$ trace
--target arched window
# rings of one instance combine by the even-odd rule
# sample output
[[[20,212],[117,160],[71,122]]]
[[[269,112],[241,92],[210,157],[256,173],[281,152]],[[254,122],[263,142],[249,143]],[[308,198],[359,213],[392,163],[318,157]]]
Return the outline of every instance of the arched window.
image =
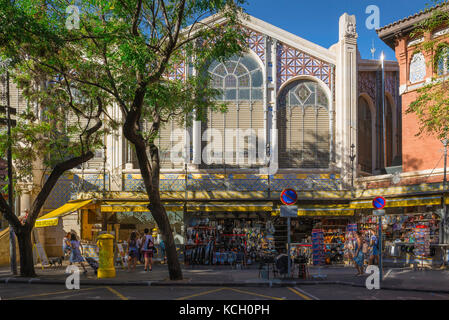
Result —
[[[254,159],[254,155],[257,151],[258,139],[263,138],[264,121],[263,94],[263,73],[258,61],[249,54],[244,54],[240,56],[236,55],[224,62],[213,61],[209,67],[208,71],[210,75],[212,88],[221,90],[221,94],[215,99],[225,102],[227,106],[227,112],[209,111],[207,125],[202,127],[209,130],[208,141],[213,143],[215,148],[214,159],[212,166],[223,165],[245,167],[262,165],[262,159]],[[239,131],[229,129],[240,129]],[[216,137],[218,132],[220,136]]]
[[[277,125],[279,133],[279,165],[283,168],[328,168],[329,164],[329,151],[330,147],[329,130],[329,102],[325,91],[321,88],[317,82],[308,80],[300,80],[291,83],[284,88],[279,97],[278,121]]]
[[[358,136],[358,163],[362,171],[370,173],[372,172],[372,120],[373,116],[367,100],[361,95],[358,102],[358,128],[357,132]]]
[[[449,73],[449,47],[445,44],[441,46],[440,47],[437,52],[437,72],[438,76],[440,76],[445,75]]]
[[[417,53],[413,55],[412,60],[410,64],[410,70],[409,79],[412,84],[424,81],[426,74],[426,65],[424,55],[421,53]]]
[[[217,61],[212,62],[209,68],[209,72],[212,79],[212,87],[223,90],[223,94],[217,97],[218,100],[230,101],[234,102],[239,101],[255,101],[263,99],[263,75],[262,70],[257,61],[248,54],[240,56],[235,55],[225,62],[221,63]]]

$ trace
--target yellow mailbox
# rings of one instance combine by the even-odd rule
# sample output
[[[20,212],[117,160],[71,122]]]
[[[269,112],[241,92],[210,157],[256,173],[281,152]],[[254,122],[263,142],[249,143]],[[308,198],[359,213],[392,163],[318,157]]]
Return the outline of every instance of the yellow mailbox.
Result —
[[[103,234],[98,237],[97,245],[99,248],[99,266],[97,276],[99,278],[114,278],[116,275],[114,264],[114,236],[110,234]]]

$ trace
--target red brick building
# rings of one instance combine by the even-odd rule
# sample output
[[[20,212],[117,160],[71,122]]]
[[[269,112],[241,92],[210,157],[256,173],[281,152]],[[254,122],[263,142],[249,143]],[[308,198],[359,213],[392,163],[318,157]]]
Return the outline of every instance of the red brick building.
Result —
[[[431,63],[434,52],[426,52],[420,46],[423,42],[431,39],[436,40],[436,44],[443,43],[449,44],[449,27],[442,27],[427,33],[421,36],[412,38],[412,34],[419,22],[429,18],[433,10],[447,10],[447,8],[439,6],[416,14],[390,24],[377,30],[379,37],[395,51],[400,70],[399,75],[400,88],[399,92],[402,102],[402,171],[400,185],[440,182],[443,180],[444,154],[444,145],[437,137],[426,133],[417,136],[419,129],[418,117],[413,113],[406,112],[410,105],[418,96],[417,90],[436,78],[448,75],[448,71],[440,66]],[[376,186],[386,186],[390,185],[389,181],[379,177]]]

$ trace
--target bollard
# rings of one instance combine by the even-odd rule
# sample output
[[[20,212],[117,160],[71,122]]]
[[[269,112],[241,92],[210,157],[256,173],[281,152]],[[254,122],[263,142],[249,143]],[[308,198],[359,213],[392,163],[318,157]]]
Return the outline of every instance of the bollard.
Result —
[[[114,264],[114,236],[110,234],[103,234],[98,237],[97,245],[99,248],[99,266],[97,276],[99,278],[114,278],[116,275]]]

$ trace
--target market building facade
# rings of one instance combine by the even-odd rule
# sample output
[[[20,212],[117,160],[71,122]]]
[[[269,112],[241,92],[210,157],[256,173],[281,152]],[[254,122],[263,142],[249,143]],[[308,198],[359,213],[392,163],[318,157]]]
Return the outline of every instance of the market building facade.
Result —
[[[218,99],[228,104],[228,113],[210,112],[207,121],[194,121],[192,127],[186,128],[174,122],[163,128],[158,141],[162,163],[160,187],[173,228],[176,243],[191,251],[201,246],[206,249],[212,240],[221,253],[236,249],[249,253],[264,250],[283,250],[286,240],[285,220],[279,218],[280,192],[287,188],[295,189],[299,195],[298,218],[293,221],[293,241],[298,244],[309,242],[312,229],[318,227],[324,229],[326,242],[344,238],[347,224],[356,222],[357,218],[353,200],[365,195],[355,188],[359,177],[376,175],[385,171],[385,158],[388,167],[401,166],[401,102],[399,94],[399,65],[393,61],[385,61],[385,76],[387,151],[384,156],[382,144],[382,75],[379,61],[362,59],[357,49],[356,17],[344,13],[338,22],[339,41],[329,48],[322,47],[253,17],[242,20],[242,26],[248,33],[248,52],[230,59],[224,63],[212,62],[208,70],[214,87],[222,90],[223,94]],[[108,230],[115,232],[119,241],[127,239],[131,230],[155,226],[148,212],[142,179],[131,149],[120,130],[106,137],[106,149],[83,167],[72,171],[61,178],[45,205],[42,216],[37,222],[38,236],[49,256],[59,256],[64,232],[74,231],[85,241],[92,241],[101,230],[105,214],[108,221]],[[170,77],[183,79],[194,73],[187,58]],[[20,211],[30,208],[34,188],[25,188],[20,200]],[[109,114],[120,120],[120,110],[115,106],[110,106]],[[173,150],[184,155],[181,162],[172,161]],[[212,16],[207,21],[226,22],[218,16]]]

